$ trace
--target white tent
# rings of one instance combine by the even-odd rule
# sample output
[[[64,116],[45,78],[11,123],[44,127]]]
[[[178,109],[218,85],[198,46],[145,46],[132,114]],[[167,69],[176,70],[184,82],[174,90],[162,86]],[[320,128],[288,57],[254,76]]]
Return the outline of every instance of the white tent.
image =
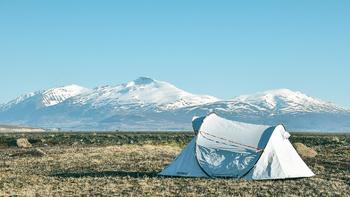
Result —
[[[250,180],[277,179],[308,177],[314,176],[314,174],[303,161],[291,144],[288,139],[290,135],[285,130],[284,125],[279,125],[272,127],[261,125],[256,125],[232,121],[220,117],[214,113],[212,113],[204,117],[195,117],[192,122],[193,127],[196,135],[180,154],[176,158],[173,162],[162,171],[159,175],[168,176],[205,177],[223,177],[242,178]]]

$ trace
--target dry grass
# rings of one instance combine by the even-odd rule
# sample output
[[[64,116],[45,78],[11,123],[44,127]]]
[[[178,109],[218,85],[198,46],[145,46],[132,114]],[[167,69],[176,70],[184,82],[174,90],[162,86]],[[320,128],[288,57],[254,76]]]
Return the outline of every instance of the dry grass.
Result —
[[[350,148],[347,136],[335,143],[323,143],[307,144],[319,153],[316,157],[304,159],[317,175],[312,178],[269,181],[251,181],[228,179],[178,178],[160,177],[156,175],[178,154],[182,147],[173,143],[171,145],[163,144],[156,145],[149,142],[145,144],[103,145],[80,145],[68,146],[63,144],[40,148],[47,153],[44,157],[36,157],[29,155],[15,154],[23,150],[12,147],[5,147],[0,150],[0,156],[5,162],[0,162],[0,196],[9,196],[13,195],[26,196],[79,196],[83,195],[152,196],[272,196],[350,196]],[[10,156],[13,154],[18,156]]]

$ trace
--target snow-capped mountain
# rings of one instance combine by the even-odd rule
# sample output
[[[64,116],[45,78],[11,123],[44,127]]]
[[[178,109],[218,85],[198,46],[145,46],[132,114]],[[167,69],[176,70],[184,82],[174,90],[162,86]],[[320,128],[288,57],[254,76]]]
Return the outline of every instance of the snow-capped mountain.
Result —
[[[55,105],[60,103],[66,100],[67,99],[72,97],[83,93],[89,91],[89,89],[73,84],[72,85],[64,86],[41,91],[33,92],[22,95],[11,101],[6,104],[2,105],[1,110],[8,110],[22,104],[26,105],[31,104],[29,105],[34,105],[36,109]]]
[[[244,95],[234,98],[232,101],[236,103],[235,108],[241,108],[240,104],[245,103],[255,107],[260,110],[269,112],[272,116],[276,113],[285,113],[308,112],[341,112],[346,111],[346,109],[339,107],[332,103],[323,101],[319,99],[308,96],[298,91],[292,91],[288,89],[278,89],[276,90],[271,90],[250,95]]]
[[[69,98],[83,93],[90,90],[86,88],[76,85],[69,85],[67,86],[59,87],[25,94],[20,96],[13,100],[1,106],[0,111],[0,121],[5,122],[27,123],[29,118],[34,120],[35,116],[31,116],[36,112],[58,104],[64,101]]]
[[[308,96],[298,91],[294,91],[287,89],[277,89],[275,90],[270,90],[249,95],[244,95],[236,97],[230,100],[220,101],[212,103],[206,105],[196,106],[192,109],[200,108],[201,109],[209,109],[230,112],[236,112],[248,114],[262,114],[267,116],[271,116],[285,114],[308,113],[338,113],[349,112],[349,110],[338,106],[332,103],[323,101],[319,99]]]
[[[287,89],[277,89],[275,90],[270,90],[249,95],[242,95],[229,100],[219,101],[192,107],[183,108],[179,113],[196,114],[203,114],[212,111],[218,113],[227,118],[244,122],[259,124],[263,124],[272,125],[282,123],[290,129],[297,130],[329,131],[330,130],[350,130],[350,110],[336,105],[332,103],[323,101],[319,99],[308,96],[298,91],[294,91]]]
[[[67,99],[83,93],[89,91],[89,89],[73,84],[71,85],[66,86],[55,88],[54,88],[44,91],[41,95],[42,98],[41,101],[44,106],[49,107],[47,106],[52,106],[60,103],[66,100]]]
[[[102,86],[92,89],[88,89],[75,85],[65,86],[23,95],[0,107],[0,123],[19,123],[38,127],[57,128],[81,130],[191,130],[191,120],[193,115],[204,115],[209,112],[213,111],[230,119],[251,123],[264,124],[271,124],[284,123],[289,130],[321,130],[350,131],[350,110],[322,100],[308,96],[300,92],[287,89],[280,89],[239,96],[228,100],[221,100],[215,97],[206,95],[196,95],[180,89],[169,83],[145,77],[141,77],[135,80],[115,86]]]
[[[137,105],[141,107],[151,105],[160,109],[161,110],[169,110],[183,107],[199,105],[217,101],[220,99],[206,95],[195,95],[180,89],[169,83],[144,77],[141,77],[133,81],[123,84],[115,86],[103,86],[96,88],[92,91],[81,94],[71,99],[70,102],[76,105],[88,105],[96,108],[105,106],[118,107],[125,105]]]
[[[4,111],[5,110],[10,109],[32,97],[36,95],[36,94],[40,94],[40,92],[32,92],[30,93],[24,94],[18,97],[13,100],[12,100],[5,104],[2,104],[0,107],[0,111]]]

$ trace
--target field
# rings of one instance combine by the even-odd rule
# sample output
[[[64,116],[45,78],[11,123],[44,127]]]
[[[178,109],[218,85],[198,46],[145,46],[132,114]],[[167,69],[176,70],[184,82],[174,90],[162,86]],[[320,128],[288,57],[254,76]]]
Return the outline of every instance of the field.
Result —
[[[101,133],[74,133],[70,132],[60,133],[48,133],[0,133],[0,196],[79,196],[83,195],[118,196],[350,196],[350,135],[340,134],[325,135],[321,134],[295,133],[291,138],[292,143],[300,142],[316,150],[318,154],[315,158],[304,158],[304,160],[317,175],[311,178],[268,181],[251,181],[228,179],[176,178],[158,177],[157,173],[170,163],[174,158],[189,141],[193,137],[192,133],[170,133],[165,132],[157,133],[125,133],[121,132]],[[16,148],[16,139],[26,137],[32,144],[34,148],[26,149]],[[47,154],[40,157],[31,153],[38,148]]]

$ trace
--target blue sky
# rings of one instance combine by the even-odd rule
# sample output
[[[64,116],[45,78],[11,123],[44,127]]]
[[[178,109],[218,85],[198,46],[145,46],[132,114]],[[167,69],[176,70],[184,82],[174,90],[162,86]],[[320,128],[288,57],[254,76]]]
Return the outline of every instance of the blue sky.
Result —
[[[0,2],[0,103],[5,102],[23,93],[73,83],[88,87],[108,84],[113,85],[132,80],[140,76],[146,76],[170,82],[183,89],[193,93],[208,94],[223,98],[231,98],[237,95],[278,88],[291,88],[350,108],[350,1],[189,1],[86,1],[26,1],[6,0]]]

